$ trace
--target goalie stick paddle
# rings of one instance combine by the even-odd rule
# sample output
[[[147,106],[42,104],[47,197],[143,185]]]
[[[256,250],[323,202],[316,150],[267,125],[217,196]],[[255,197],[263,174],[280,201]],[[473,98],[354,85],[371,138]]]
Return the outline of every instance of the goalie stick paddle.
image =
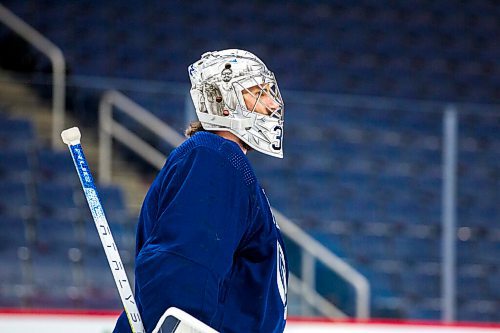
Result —
[[[110,229],[91,173],[80,142],[81,134],[77,126],[62,131],[61,136],[64,143],[68,145],[79,178],[96,227],[118,290],[123,305],[131,328],[133,333],[145,333],[145,330],[121,259]],[[174,307],[167,309],[158,322],[152,333],[218,333],[218,332],[194,317],[183,311]]]

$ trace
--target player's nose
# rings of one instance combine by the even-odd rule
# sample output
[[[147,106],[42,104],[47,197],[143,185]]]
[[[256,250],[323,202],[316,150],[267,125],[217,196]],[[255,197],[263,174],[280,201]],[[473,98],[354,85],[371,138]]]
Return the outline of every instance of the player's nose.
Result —
[[[272,98],[268,95],[266,94],[264,97],[264,101],[267,108],[272,112],[276,111],[279,107],[279,104]]]

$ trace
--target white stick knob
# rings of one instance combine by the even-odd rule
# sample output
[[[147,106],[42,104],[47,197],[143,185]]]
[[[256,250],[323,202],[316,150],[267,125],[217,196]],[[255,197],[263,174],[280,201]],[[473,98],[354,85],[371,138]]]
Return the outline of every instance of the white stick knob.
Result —
[[[64,143],[68,145],[75,145],[80,143],[81,134],[79,128],[77,127],[72,127],[61,132],[61,136]]]

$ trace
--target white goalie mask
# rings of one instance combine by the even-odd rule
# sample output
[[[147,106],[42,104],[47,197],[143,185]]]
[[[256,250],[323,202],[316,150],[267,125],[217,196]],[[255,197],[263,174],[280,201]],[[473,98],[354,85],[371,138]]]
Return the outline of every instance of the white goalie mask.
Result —
[[[236,49],[229,49],[220,51],[208,52],[202,55],[201,59],[188,67],[189,74],[192,86],[190,92],[196,111],[198,119],[206,131],[228,131],[234,134],[250,147],[265,154],[282,158],[283,122],[284,104],[274,75],[259,58],[247,51]]]

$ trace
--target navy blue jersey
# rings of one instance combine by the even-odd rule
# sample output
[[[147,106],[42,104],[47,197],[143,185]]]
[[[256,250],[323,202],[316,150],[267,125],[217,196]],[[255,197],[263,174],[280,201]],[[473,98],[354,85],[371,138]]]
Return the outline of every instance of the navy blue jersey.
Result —
[[[288,271],[282,238],[278,227],[271,212],[267,197],[257,181],[247,158],[236,143],[209,132],[199,132],[171,153],[165,165],[152,184],[143,204],[137,230],[135,284],[136,299],[147,332],[151,332],[166,309],[175,306],[185,311],[221,332],[283,332],[286,320]],[[131,332],[126,316],[122,313],[113,332]]]

